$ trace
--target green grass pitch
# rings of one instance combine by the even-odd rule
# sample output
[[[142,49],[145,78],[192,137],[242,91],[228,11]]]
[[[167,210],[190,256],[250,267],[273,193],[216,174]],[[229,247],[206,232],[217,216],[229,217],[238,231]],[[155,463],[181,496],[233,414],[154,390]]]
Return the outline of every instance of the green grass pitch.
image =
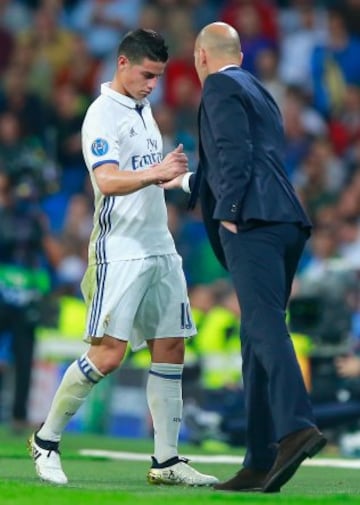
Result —
[[[64,469],[68,475],[70,483],[65,487],[52,486],[40,482],[35,474],[32,462],[26,450],[26,437],[12,436],[2,427],[0,433],[0,505],[63,505],[69,503],[76,505],[150,505],[171,503],[171,505],[220,505],[230,503],[275,505],[335,504],[354,505],[360,503],[360,482],[358,469],[351,469],[316,467],[301,467],[295,476],[282,490],[280,494],[232,493],[217,492],[211,489],[152,486],[147,483],[145,477],[149,466],[152,447],[152,440],[135,440],[78,434],[65,434],[62,445],[62,456]],[[139,452],[149,452],[149,463],[134,461],[118,461],[80,456],[79,450],[84,448]],[[201,471],[214,474],[221,479],[226,479],[235,473],[239,467],[233,464],[197,463],[193,465]],[[203,450],[181,443],[181,454],[204,454]],[[242,454],[242,450],[234,449],[228,453],[236,456]]]

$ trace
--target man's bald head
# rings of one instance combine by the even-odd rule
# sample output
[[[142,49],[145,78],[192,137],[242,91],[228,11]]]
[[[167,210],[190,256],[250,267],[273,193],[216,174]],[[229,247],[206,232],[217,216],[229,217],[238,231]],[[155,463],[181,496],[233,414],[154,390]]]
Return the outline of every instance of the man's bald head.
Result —
[[[208,75],[215,72],[228,65],[241,65],[243,57],[241,50],[240,40],[237,31],[231,26],[222,22],[216,22],[210,24],[203,28],[196,39],[194,55],[195,57],[195,66],[202,85]]]
[[[239,36],[236,30],[231,26],[222,22],[216,22],[208,25],[202,29],[196,40],[195,48],[202,47],[215,56],[224,57],[233,56],[238,58],[241,52],[241,46]]]

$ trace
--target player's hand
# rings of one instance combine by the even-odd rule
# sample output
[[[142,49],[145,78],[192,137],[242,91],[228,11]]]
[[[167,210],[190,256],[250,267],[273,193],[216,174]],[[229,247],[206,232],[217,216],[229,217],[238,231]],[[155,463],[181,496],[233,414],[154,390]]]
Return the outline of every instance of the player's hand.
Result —
[[[188,171],[188,160],[187,156],[183,151],[183,145],[179,144],[175,149],[166,155],[162,162],[157,165],[154,169],[156,171],[157,181],[159,185],[172,180],[185,173]]]

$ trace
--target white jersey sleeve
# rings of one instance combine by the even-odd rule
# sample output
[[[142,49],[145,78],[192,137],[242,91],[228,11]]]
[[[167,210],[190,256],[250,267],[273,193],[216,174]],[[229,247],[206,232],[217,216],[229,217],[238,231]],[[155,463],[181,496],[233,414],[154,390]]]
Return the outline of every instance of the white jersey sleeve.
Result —
[[[111,118],[107,118],[109,111],[99,106],[100,102],[94,102],[89,108],[84,121],[82,129],[83,145],[83,150],[85,161],[90,172],[97,167],[105,163],[114,163],[119,165],[120,154],[119,145],[119,136],[116,128],[117,124]]]

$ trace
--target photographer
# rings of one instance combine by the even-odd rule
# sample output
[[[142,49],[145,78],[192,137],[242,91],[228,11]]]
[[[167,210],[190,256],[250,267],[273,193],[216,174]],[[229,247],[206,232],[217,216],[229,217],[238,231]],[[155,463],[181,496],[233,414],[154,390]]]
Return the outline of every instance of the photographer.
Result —
[[[15,432],[21,432],[27,425],[27,405],[29,392],[35,335],[35,329],[39,319],[40,301],[49,288],[49,278],[47,273],[41,266],[43,255],[44,227],[43,219],[36,206],[32,201],[19,196],[19,186],[13,184],[8,174],[0,170],[0,337],[10,336],[11,348],[15,377],[14,392],[12,410],[12,427]],[[0,386],[3,373],[0,369]]]

